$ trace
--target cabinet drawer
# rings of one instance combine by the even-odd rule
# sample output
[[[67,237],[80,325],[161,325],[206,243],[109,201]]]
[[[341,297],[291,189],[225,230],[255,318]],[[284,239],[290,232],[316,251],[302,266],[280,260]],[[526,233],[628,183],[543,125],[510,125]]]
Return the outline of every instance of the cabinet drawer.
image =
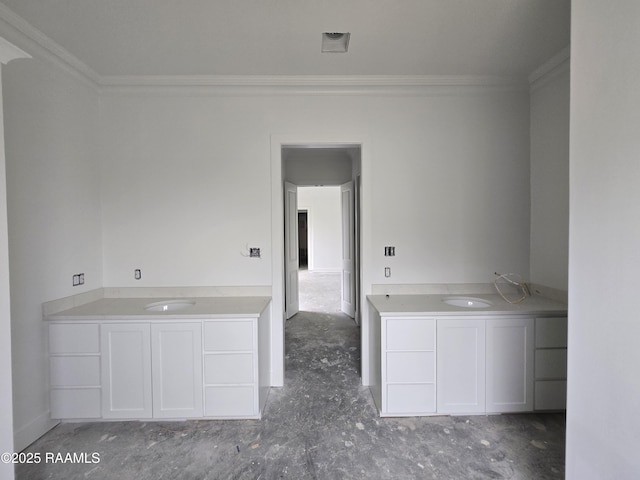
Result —
[[[389,352],[386,357],[387,361],[387,382],[392,383],[410,383],[435,382],[435,352]]]
[[[51,324],[49,327],[49,353],[53,354],[62,353],[100,353],[100,345],[99,324]]]
[[[558,380],[554,381],[535,381],[535,399],[534,406],[535,410],[562,410],[566,409],[566,400],[567,382],[563,380]]]
[[[219,387],[205,387],[205,416],[210,417],[219,417],[223,416],[232,417],[251,417],[257,415],[254,398],[254,388],[251,386],[240,386],[228,387],[223,386]]]
[[[71,357],[65,356],[52,356],[50,359],[50,383],[52,387],[61,386],[100,386],[100,364],[99,357],[85,357],[75,356]]]
[[[205,384],[233,384],[254,383],[254,373],[253,356],[250,352],[245,354],[211,354],[205,355],[204,363],[205,367]]]
[[[537,318],[536,321],[535,344],[536,348],[558,348],[567,347],[567,318],[563,317],[556,317],[554,318]]]
[[[567,371],[567,349],[552,349],[550,350],[536,350],[535,363],[535,375],[536,379],[566,379]]]
[[[51,418],[58,419],[101,418],[101,391],[98,387],[91,389],[52,389],[50,395],[51,407]]]
[[[388,318],[386,321],[386,346],[387,350],[434,350],[435,346],[435,319],[413,318]]]
[[[387,413],[392,414],[407,414],[434,413],[436,409],[435,384],[413,384],[411,385],[387,385]]]
[[[254,347],[254,321],[250,319],[246,320],[212,321],[204,323],[204,347],[205,351],[251,351]]]

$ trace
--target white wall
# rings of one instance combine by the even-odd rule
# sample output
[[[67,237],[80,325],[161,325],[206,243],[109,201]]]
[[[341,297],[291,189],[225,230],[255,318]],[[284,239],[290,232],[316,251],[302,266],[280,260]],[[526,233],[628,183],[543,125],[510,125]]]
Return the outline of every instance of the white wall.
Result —
[[[562,290],[566,292],[568,288],[569,153],[569,61],[564,62],[539,80],[532,88],[530,112],[531,120],[531,224],[530,282]]]
[[[102,127],[106,156],[102,171],[105,285],[270,285],[270,138],[272,134],[310,134],[327,137],[337,131],[341,137],[363,134],[372,139],[372,182],[363,187],[372,191],[372,204],[362,206],[375,212],[372,244],[378,257],[362,260],[373,266],[374,283],[491,282],[494,270],[529,272],[529,144],[528,93],[524,91],[492,91],[463,87],[446,93],[426,87],[424,95],[331,95],[223,96],[201,93],[112,94],[103,98]],[[397,248],[393,278],[385,280],[383,246],[392,244]],[[246,259],[239,254],[247,243],[265,248],[263,262]],[[143,281],[135,283],[132,269],[143,268]]]
[[[493,282],[493,271],[529,273],[529,145],[528,94],[515,92],[405,99],[385,98],[374,101],[377,113],[370,116],[374,153],[373,211],[375,216],[373,231],[373,284]],[[396,246],[396,257],[383,257],[384,245]],[[384,278],[384,266],[391,266],[391,278]]]
[[[324,187],[298,187],[298,210],[308,210],[309,269],[313,271],[340,272],[342,267],[341,262],[341,237],[342,233],[340,187],[332,186]]]
[[[11,282],[14,429],[17,449],[23,448],[50,427],[48,393],[48,371],[41,303],[46,301],[82,292],[102,286],[102,255],[98,171],[98,94],[93,88],[34,53],[34,59],[10,63],[4,69],[4,103],[8,205],[9,255]],[[72,288],[72,274],[85,272],[85,286]]]
[[[567,427],[567,479],[585,480],[606,478],[617,479],[636,479],[640,471],[640,438],[636,429],[640,422],[640,383],[638,379],[640,326],[637,304],[640,266],[640,135],[640,58],[637,53],[640,42],[640,3],[635,0],[621,0],[616,2],[582,1],[572,3],[570,187],[569,330],[569,353]]]

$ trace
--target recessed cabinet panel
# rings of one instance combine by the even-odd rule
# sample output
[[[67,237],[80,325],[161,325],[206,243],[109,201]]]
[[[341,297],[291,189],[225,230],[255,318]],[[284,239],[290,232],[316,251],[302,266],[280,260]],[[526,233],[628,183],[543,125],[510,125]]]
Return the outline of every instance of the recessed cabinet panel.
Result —
[[[386,346],[387,350],[433,350],[435,347],[435,320],[420,318],[390,318],[386,320],[387,329],[386,334]]]
[[[411,414],[416,415],[428,412],[435,412],[436,408],[435,399],[435,384],[406,384],[402,385],[387,385],[387,414]]]
[[[161,323],[152,325],[152,360],[153,382],[153,418],[189,418],[202,416],[202,378],[201,323],[183,323],[167,324]]]
[[[438,320],[437,329],[437,407],[439,413],[481,413],[485,411],[485,323],[483,319],[469,318],[471,319],[448,319]]]
[[[533,407],[533,364],[534,342],[533,338],[534,318],[498,318],[486,320],[486,409],[488,413],[530,411]]]
[[[387,355],[387,383],[410,383],[435,382],[435,356],[434,352],[389,352]]]
[[[99,324],[51,324],[49,327],[49,354],[60,354],[64,353],[68,354],[81,353],[100,353],[100,345]]]
[[[250,351],[254,348],[253,333],[253,320],[238,320],[204,322],[204,351]]]
[[[51,411],[51,418],[58,419],[63,419],[72,418],[76,419],[101,418],[101,412],[100,401],[101,393],[100,389],[77,389],[67,388],[65,389],[52,389],[50,393]]]
[[[566,380],[559,380],[555,381],[536,381],[535,388],[535,410],[562,410],[566,409],[566,398],[567,384]]]
[[[102,354],[102,376],[103,382],[102,399],[103,418],[150,418],[152,414],[152,392],[150,338],[150,324],[103,324],[101,330]]]
[[[550,350],[540,350],[536,351],[535,365],[536,379],[565,379],[567,374],[567,349],[552,349]]]
[[[205,384],[233,384],[254,383],[254,373],[253,354],[235,354],[207,354],[205,357]]]
[[[89,357],[81,356],[55,356],[50,358],[50,384],[52,387],[61,386],[100,386],[100,360],[98,356]]]
[[[567,347],[567,318],[561,317],[555,317],[551,318],[536,318],[536,335],[535,344],[536,348],[558,348]]]
[[[215,387],[206,387],[205,392],[205,416],[214,417],[250,417],[257,416],[254,387],[252,386],[217,386]]]

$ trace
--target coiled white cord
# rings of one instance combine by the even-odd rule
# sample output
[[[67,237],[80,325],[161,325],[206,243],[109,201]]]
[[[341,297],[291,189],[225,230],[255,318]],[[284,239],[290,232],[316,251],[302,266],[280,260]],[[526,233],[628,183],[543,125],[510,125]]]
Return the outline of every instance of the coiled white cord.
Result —
[[[512,273],[500,274],[498,272],[494,272],[496,278],[494,281],[494,286],[502,298],[509,303],[514,304],[520,303],[527,297],[531,295],[527,284],[519,274]],[[506,284],[516,287],[516,291],[519,292],[518,298],[512,300],[507,297],[507,293],[504,292],[499,285],[502,279]]]

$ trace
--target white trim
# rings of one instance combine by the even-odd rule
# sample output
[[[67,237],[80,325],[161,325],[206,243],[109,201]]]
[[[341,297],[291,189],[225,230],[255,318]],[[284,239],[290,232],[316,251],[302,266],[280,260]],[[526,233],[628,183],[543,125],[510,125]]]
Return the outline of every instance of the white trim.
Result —
[[[51,419],[51,414],[49,410],[47,410],[19,429],[14,431],[14,450],[17,452],[21,451],[50,430],[60,423],[59,421]]]
[[[265,87],[387,87],[463,86],[509,87],[526,85],[526,78],[514,76],[452,75],[220,75],[174,76],[101,76],[100,85],[106,87],[128,86],[133,87],[222,87],[226,86]]]
[[[21,45],[23,49],[29,51],[31,55],[37,56],[54,64],[95,88],[99,85],[100,75],[72,54],[16,14],[2,3],[0,3],[0,33],[13,42]]]
[[[335,96],[444,96],[468,94],[475,94],[479,92],[518,92],[527,91],[529,87],[526,82],[521,84],[489,85],[467,84],[437,85],[368,85],[363,81],[361,85],[311,85],[296,85],[295,83],[278,85],[196,85],[135,85],[103,86],[99,87],[102,96],[218,96],[226,97],[233,96],[293,96],[297,95],[312,96],[330,95]]]
[[[0,63],[5,64],[14,59],[23,58],[31,58],[30,55],[6,40],[0,36]]]
[[[563,72],[569,67],[570,59],[570,47],[567,46],[535,70],[529,75],[529,83],[532,90],[537,88],[556,76],[558,73]]]

